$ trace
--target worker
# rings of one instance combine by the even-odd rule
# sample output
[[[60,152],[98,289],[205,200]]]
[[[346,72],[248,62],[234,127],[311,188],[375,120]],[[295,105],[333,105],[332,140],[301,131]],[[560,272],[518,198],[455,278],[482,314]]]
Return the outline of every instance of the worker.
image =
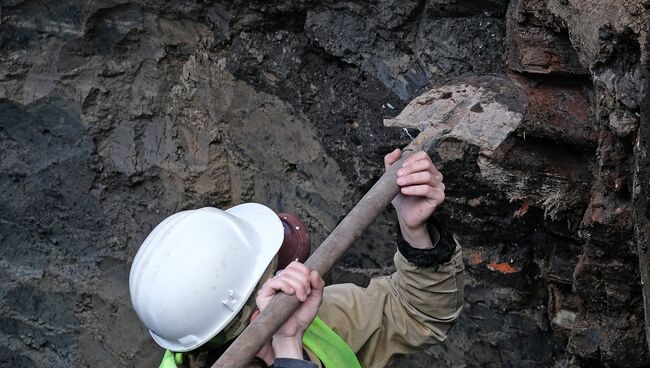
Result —
[[[302,263],[280,260],[278,255],[295,255],[305,249],[285,249],[285,228],[281,219],[265,206],[250,203],[236,206],[225,211],[209,208],[177,213],[162,221],[146,239],[134,259],[130,275],[130,292],[135,311],[154,339],[166,351],[161,368],[186,367],[197,368],[210,367],[277,292],[293,294],[302,302],[299,308],[260,351],[252,363],[278,368],[299,367],[383,367],[396,357],[421,350],[443,341],[460,314],[463,303],[463,266],[461,248],[453,236],[430,217],[445,198],[443,178],[426,153],[418,152],[408,157],[397,172],[397,182],[401,192],[391,201],[397,213],[401,237],[394,258],[396,270],[392,275],[373,279],[366,288],[350,284],[324,286],[322,278]],[[402,152],[398,148],[384,157],[386,168],[400,158]]]

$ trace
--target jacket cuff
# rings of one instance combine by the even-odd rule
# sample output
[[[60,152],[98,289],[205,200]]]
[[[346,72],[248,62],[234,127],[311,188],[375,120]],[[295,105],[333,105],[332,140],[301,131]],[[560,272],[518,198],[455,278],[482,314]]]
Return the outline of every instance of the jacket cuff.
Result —
[[[403,237],[398,229],[399,238],[397,244],[399,252],[405,257],[407,261],[413,264],[417,267],[433,267],[447,262],[451,259],[454,252],[456,243],[451,233],[446,230],[442,224],[430,218],[427,223],[427,229],[433,244],[433,248],[421,249],[412,247]]]
[[[278,358],[274,360],[273,368],[319,368],[315,363],[304,360],[285,358]]]

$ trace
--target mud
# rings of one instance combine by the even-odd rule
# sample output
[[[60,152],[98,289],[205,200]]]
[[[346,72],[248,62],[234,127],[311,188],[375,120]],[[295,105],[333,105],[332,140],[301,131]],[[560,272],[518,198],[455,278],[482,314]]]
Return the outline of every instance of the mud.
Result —
[[[452,228],[466,250],[467,279],[465,312],[446,343],[396,362],[392,366],[465,367],[642,367],[650,364],[645,328],[641,276],[647,280],[647,207],[648,41],[648,3],[642,0],[608,1],[448,0],[344,2],[266,1],[203,2],[169,1],[78,1],[8,0],[0,4],[0,367],[149,367],[158,365],[162,353],[141,326],[130,305],[127,282],[130,263],[143,238],[161,219],[178,210],[207,206],[226,207],[250,200],[265,203],[275,210],[297,213],[309,227],[316,246],[383,172],[382,155],[407,143],[417,131],[382,125],[429,88],[447,88],[463,78],[508,78],[526,93],[523,124],[488,152],[475,142],[452,137],[441,142],[433,156],[447,182],[447,201],[437,216]],[[366,283],[372,276],[390,273],[395,227],[393,213],[387,209],[329,276],[327,281]]]

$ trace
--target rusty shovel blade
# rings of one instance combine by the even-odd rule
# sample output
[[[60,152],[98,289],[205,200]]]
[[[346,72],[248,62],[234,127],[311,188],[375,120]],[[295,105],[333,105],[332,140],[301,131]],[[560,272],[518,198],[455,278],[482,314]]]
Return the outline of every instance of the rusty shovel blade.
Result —
[[[485,152],[493,151],[515,130],[520,126],[525,112],[526,98],[521,88],[513,81],[505,77],[491,75],[463,79],[430,90],[419,96],[409,103],[398,116],[384,121],[384,126],[416,129],[425,134],[424,140],[435,140],[444,137],[455,138],[480,147]]]

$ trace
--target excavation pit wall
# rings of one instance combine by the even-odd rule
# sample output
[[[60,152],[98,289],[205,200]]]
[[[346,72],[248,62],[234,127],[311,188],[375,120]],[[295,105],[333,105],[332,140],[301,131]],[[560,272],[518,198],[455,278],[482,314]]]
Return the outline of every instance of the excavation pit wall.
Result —
[[[648,81],[647,4],[642,1],[607,2],[518,0],[446,1],[301,2],[232,2],[228,4],[185,2],[3,1],[0,10],[0,366],[150,367],[158,365],[162,354],[133,313],[128,292],[128,267],[140,243],[157,223],[175,211],[206,206],[227,207],[250,200],[299,215],[309,227],[316,247],[383,172],[383,155],[408,143],[417,132],[382,125],[421,93],[469,78],[506,78],[519,85],[528,97],[522,124],[491,152],[459,139],[443,139],[432,156],[446,178],[447,200],[436,216],[454,231],[464,248],[467,277],[465,312],[445,343],[396,362],[393,366],[543,367],[552,366],[642,367],[649,364],[638,253],[647,252],[647,112]],[[372,277],[391,273],[395,234],[394,212],[387,208],[328,277],[329,282],[352,282],[363,285]]]

